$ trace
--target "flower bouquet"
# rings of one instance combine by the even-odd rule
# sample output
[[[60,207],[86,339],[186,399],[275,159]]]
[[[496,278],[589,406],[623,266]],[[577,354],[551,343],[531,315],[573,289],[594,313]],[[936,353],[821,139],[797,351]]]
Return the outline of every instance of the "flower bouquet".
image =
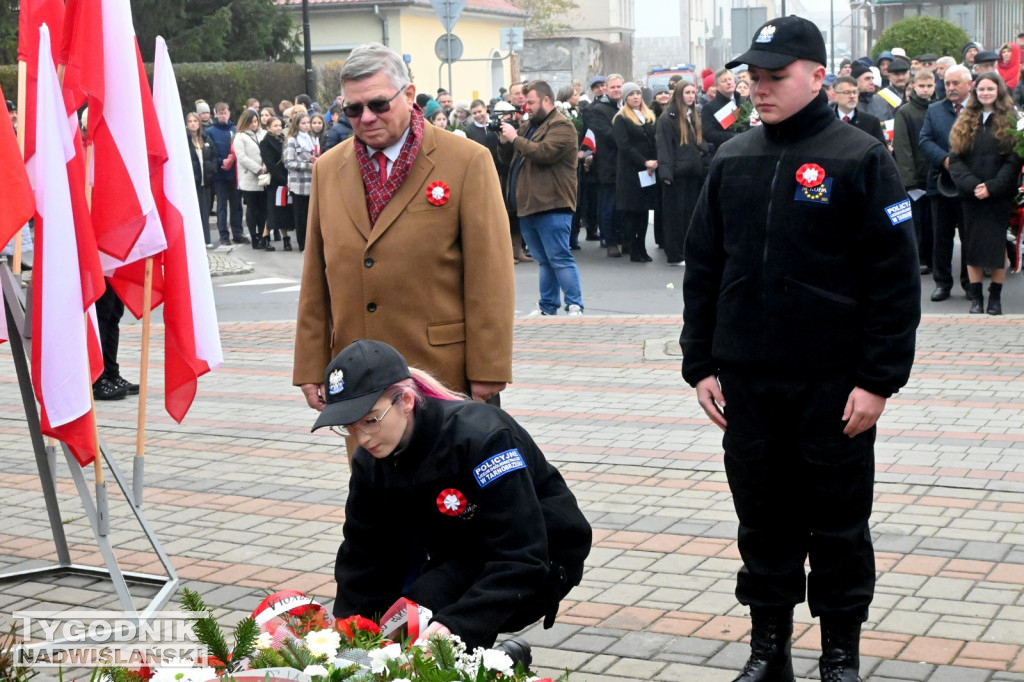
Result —
[[[457,636],[436,634],[423,641],[411,636],[400,642],[387,638],[377,623],[361,616],[335,620],[319,604],[297,592],[282,592],[269,596],[250,616],[237,624],[233,632],[234,645],[230,647],[222,631],[210,615],[191,624],[195,638],[209,649],[209,656],[192,668],[158,668],[148,677],[121,669],[106,670],[106,679],[112,682],[140,682],[145,679],[161,682],[227,682],[292,680],[304,682],[568,682],[568,671],[556,681],[531,675],[502,651],[478,648],[470,652]],[[185,588],[181,602],[186,611],[208,613],[209,609],[197,593]],[[403,609],[409,606],[415,614],[415,605],[401,600]]]

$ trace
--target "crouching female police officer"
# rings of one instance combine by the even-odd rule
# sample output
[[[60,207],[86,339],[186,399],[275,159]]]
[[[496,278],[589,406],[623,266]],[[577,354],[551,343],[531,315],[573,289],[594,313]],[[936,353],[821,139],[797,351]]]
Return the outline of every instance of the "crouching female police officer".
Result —
[[[506,413],[490,405],[461,399],[421,372],[411,372],[402,356],[392,346],[372,340],[358,340],[344,349],[327,367],[325,378],[326,403],[312,430],[328,426],[340,433],[355,435],[360,446],[353,456],[342,543],[337,556],[335,575],[338,587],[333,612],[336,617],[381,615],[401,596],[429,608],[434,614],[425,635],[437,632],[458,634],[469,648],[492,645],[498,633],[519,630],[543,617],[545,628],[553,624],[559,601],[580,581],[592,538],[591,529],[561,475],[547,460],[527,432]]]

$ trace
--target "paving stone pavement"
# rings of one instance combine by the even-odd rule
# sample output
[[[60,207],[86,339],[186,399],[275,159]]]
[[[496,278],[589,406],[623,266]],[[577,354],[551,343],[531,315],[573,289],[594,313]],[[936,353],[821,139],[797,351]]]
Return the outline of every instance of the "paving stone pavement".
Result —
[[[573,680],[726,682],[747,657],[748,613],[733,597],[733,578],[739,567],[733,509],[722,466],[720,431],[709,425],[679,374],[678,317],[596,317],[517,320],[515,332],[515,382],[503,396],[503,406],[522,422],[566,477],[594,528],[594,546],[582,584],[568,596],[554,629],[528,629],[539,673],[573,670]],[[880,423],[873,530],[877,549],[878,587],[862,642],[862,676],[869,681],[1004,682],[1024,680],[1024,342],[1023,317],[929,316],[922,322],[915,372],[907,388],[891,400]],[[148,399],[146,514],[186,585],[201,592],[225,624],[250,613],[266,592],[292,587],[330,602],[334,557],[341,535],[348,472],[341,443],[332,434],[309,434],[313,416],[290,381],[292,322],[222,324],[226,365],[201,380],[197,403],[181,426],[164,414],[159,390]],[[0,357],[0,495],[5,504],[0,537],[0,569],[25,568],[53,559],[49,533],[9,351],[3,345]],[[9,627],[11,611],[44,605],[113,606],[109,583],[71,576],[60,580],[0,584],[0,631]],[[158,573],[160,568],[120,497],[113,495],[111,536],[123,568]],[[137,399],[99,404],[101,431],[125,471],[134,453]],[[101,565],[66,469],[57,482],[65,526],[76,562]],[[820,630],[803,605],[797,609],[794,652],[799,679],[816,679]],[[140,326],[123,326],[121,358],[125,375],[137,375]],[[162,334],[157,328],[150,366],[151,385],[162,387]],[[138,590],[140,604],[150,592]]]

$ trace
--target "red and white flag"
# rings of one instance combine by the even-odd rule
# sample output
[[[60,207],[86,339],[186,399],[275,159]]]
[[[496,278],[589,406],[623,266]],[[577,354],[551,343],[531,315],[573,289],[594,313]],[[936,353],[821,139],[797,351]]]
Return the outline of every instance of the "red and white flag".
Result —
[[[737,117],[736,113],[738,108],[734,100],[730,100],[728,103],[716,112],[715,111],[714,116],[723,129],[728,129],[731,125],[737,121]]]
[[[0,215],[0,248],[4,247],[30,219],[36,210],[30,182],[19,149],[15,131],[8,116],[0,124],[0,184],[4,197],[4,205]],[[3,99],[3,93],[0,89],[0,99]]]
[[[83,296],[82,279],[67,165],[75,159],[76,151],[51,53],[49,32],[45,26],[40,29],[36,116],[37,148],[28,170],[35,190],[36,208],[32,326],[34,339],[32,346],[32,374],[35,393],[40,405],[42,432],[65,442],[81,465],[88,464],[97,456],[91,394],[93,380],[103,369],[94,365],[96,355],[90,352],[86,313],[90,306]]]
[[[181,113],[181,101],[166,43],[158,36],[154,64],[154,102],[159,123],[168,153],[168,161],[155,175],[154,191],[168,245],[161,257],[165,280],[174,283],[164,291],[165,355],[165,409],[180,424],[195,398],[198,377],[222,364],[223,358],[208,262],[192,168],[191,153]]]
[[[591,129],[588,129],[582,141],[582,146],[591,150],[591,151],[596,153],[596,137],[594,133]]]
[[[24,140],[24,159],[31,159],[35,149],[35,104],[39,46],[39,27],[46,24],[51,34],[51,53],[56,61],[56,54],[63,28],[65,4],[63,0],[21,0],[19,8],[18,61],[26,63],[25,103],[24,110],[20,114],[25,133]]]
[[[89,107],[88,137],[93,149],[93,165],[90,174],[93,187],[91,212],[99,250],[114,260],[103,262],[106,270],[157,253],[165,247],[150,186],[150,168],[164,162],[166,156],[151,107],[146,107],[148,90],[140,64],[129,0],[80,0],[68,5],[65,28],[75,34],[65,37],[60,56],[66,63],[65,83],[72,103],[79,106],[86,95]],[[147,229],[147,241],[137,244]]]

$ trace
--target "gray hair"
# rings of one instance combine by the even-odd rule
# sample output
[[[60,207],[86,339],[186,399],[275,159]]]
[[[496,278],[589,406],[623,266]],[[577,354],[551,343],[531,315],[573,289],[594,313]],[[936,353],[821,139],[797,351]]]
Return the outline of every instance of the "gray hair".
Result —
[[[343,87],[346,81],[357,81],[369,78],[381,72],[387,74],[394,88],[403,88],[411,82],[408,70],[402,56],[380,43],[370,43],[358,47],[351,52],[342,69],[340,75]]]
[[[944,79],[956,74],[960,74],[965,78],[967,82],[971,82],[972,76],[971,71],[966,67],[960,64],[956,64],[948,68],[944,75]]]
[[[956,64],[956,60],[952,57],[948,56],[943,56],[936,61],[936,66],[941,65],[948,69]]]

